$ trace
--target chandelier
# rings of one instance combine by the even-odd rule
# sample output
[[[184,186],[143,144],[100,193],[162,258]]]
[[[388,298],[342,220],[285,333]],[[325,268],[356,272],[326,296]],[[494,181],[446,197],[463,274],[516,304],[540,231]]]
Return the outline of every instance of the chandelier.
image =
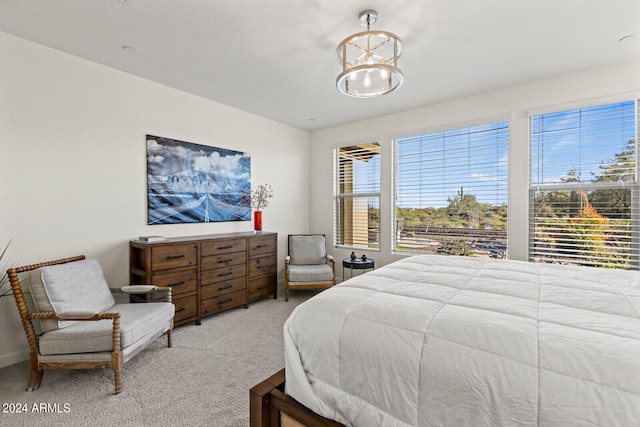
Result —
[[[342,93],[349,96],[360,98],[372,98],[388,93],[398,88],[403,82],[404,76],[397,63],[402,51],[402,42],[399,37],[394,34],[384,31],[371,31],[369,26],[374,25],[378,18],[377,12],[373,10],[367,10],[360,13],[359,21],[362,26],[366,26],[366,31],[354,34],[343,40],[336,49],[336,58],[342,67],[342,71],[336,79],[336,87]]]

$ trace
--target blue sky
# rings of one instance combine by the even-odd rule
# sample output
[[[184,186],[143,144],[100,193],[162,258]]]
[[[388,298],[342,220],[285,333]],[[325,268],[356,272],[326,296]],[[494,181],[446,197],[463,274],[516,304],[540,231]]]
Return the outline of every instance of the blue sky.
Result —
[[[448,198],[453,198],[463,186],[465,194],[474,194],[479,202],[495,205],[506,204],[508,199],[507,159],[508,155],[508,122],[501,122],[399,139],[397,143],[397,206],[402,207],[424,208],[429,207],[444,207],[448,205]],[[531,157],[531,183],[559,183],[571,169],[579,170],[582,181],[588,182],[601,173],[599,167],[604,162],[608,162],[627,145],[628,141],[635,138],[635,100],[599,106],[570,110],[537,116],[531,119],[532,138]],[[355,162],[354,178],[356,182],[356,192],[379,192],[380,170],[380,156],[375,156],[367,162]],[[544,173],[538,174],[535,169],[539,159],[544,161]]]
[[[602,173],[599,166],[614,159],[616,153],[620,153],[631,139],[635,139],[635,101],[630,101],[586,108],[571,110],[534,117],[531,124],[533,145],[531,149],[532,173],[531,180],[532,184],[560,183],[571,169],[579,170],[581,182],[589,182]],[[544,165],[541,169],[537,169],[538,160]]]
[[[474,194],[481,203],[501,204],[507,202],[508,122],[501,122],[490,124],[458,129],[397,140],[398,206],[419,208],[430,207],[443,207],[448,205],[448,198],[452,198],[463,188],[465,194]]]

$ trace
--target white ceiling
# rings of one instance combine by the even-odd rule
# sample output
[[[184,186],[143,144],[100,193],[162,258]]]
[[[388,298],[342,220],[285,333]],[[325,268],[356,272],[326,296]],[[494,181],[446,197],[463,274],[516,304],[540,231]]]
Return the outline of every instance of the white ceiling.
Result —
[[[640,59],[640,0],[630,0],[268,0],[0,0],[0,30],[84,58],[249,112],[303,129],[312,130],[399,111],[615,62]],[[344,37],[363,30],[358,23],[359,11],[375,8],[379,14],[379,21],[373,28],[392,32],[403,38],[404,50],[399,64],[405,75],[405,84],[394,93],[374,99],[353,99],[339,94],[334,85],[339,66],[335,58],[335,47]],[[127,53],[122,46],[133,46],[136,52]],[[618,39],[634,34],[623,42]]]

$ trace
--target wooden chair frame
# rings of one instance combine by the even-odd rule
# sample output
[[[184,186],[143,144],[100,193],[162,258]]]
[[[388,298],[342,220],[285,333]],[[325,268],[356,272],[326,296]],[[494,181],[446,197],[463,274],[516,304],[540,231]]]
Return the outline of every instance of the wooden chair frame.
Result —
[[[289,289],[321,289],[330,288],[336,285],[335,263],[335,259],[327,254],[332,270],[333,278],[332,283],[328,284],[320,284],[306,283],[303,285],[299,285],[289,286],[289,265],[290,263],[289,258],[290,256],[289,241],[292,236],[321,236],[325,237],[325,250],[326,248],[326,238],[325,234],[289,234],[287,238],[287,256],[285,259],[285,301],[289,301],[288,300]]]
[[[114,312],[99,313],[87,318],[65,318],[57,316],[55,312],[29,312],[26,303],[18,274],[47,266],[55,265],[84,260],[84,255],[71,257],[57,260],[8,269],[7,273],[30,349],[30,376],[27,391],[34,391],[40,386],[45,369],[112,369],[114,373],[115,394],[122,392],[121,375],[122,367],[124,363],[121,345],[120,320],[120,313]],[[32,319],[41,319],[83,321],[94,321],[108,319],[113,321],[113,350],[109,361],[92,362],[88,361],[60,362],[43,362],[39,360],[39,338],[34,329]],[[168,347],[172,347],[172,336],[173,320],[167,332],[168,342]],[[168,302],[172,301],[169,287]]]

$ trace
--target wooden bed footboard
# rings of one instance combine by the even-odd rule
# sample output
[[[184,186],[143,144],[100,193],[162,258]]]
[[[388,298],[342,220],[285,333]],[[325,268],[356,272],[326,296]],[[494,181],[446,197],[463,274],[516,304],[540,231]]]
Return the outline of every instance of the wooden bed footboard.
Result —
[[[250,427],[317,427],[321,426],[328,427],[344,427],[343,425],[323,417],[310,410],[291,397],[284,393],[285,377],[285,370],[283,369],[250,389]]]

